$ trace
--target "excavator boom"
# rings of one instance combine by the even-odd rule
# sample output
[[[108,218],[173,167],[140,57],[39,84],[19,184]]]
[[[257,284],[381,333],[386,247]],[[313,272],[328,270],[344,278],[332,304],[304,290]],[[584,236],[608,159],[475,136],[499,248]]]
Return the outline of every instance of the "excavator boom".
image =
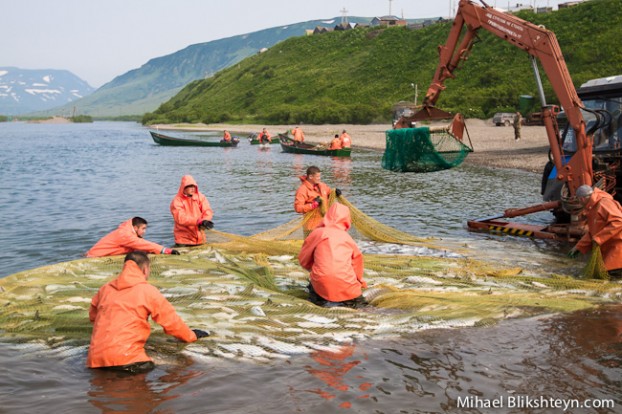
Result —
[[[557,179],[567,184],[570,197],[574,196],[576,189],[583,184],[592,185],[592,137],[587,135],[585,122],[581,110],[583,105],[577,94],[555,35],[544,27],[533,24],[513,15],[492,7],[481,1],[481,5],[469,0],[460,0],[458,9],[445,45],[439,45],[439,63],[421,106],[412,116],[400,119],[396,124],[396,128],[408,127],[415,121],[449,118],[450,114],[437,108],[436,103],[445,87],[445,80],[456,77],[456,71],[469,57],[479,30],[484,30],[526,52],[532,57],[533,67],[538,83],[542,105],[542,115],[550,147],[552,159],[557,171]],[[546,105],[539,78],[536,60],[538,60],[567,116],[569,127],[573,129],[577,145],[576,150],[568,160],[563,151],[557,120],[558,107]]]

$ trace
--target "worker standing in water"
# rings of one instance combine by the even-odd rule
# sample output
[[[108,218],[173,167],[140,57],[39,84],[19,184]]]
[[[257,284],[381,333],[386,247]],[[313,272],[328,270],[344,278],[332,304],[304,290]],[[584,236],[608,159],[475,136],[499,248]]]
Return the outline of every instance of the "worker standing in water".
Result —
[[[299,177],[301,183],[295,194],[294,209],[297,213],[304,214],[313,214],[305,219],[303,226],[304,236],[306,237],[313,229],[319,225],[322,219],[321,206],[326,207],[331,188],[321,181],[321,170],[316,166],[311,166],[307,168],[306,175]],[[335,191],[337,196],[341,196],[341,190],[337,189]]]
[[[181,180],[180,186],[176,195],[171,202],[170,206],[170,210],[174,220],[174,237],[177,246],[194,246],[204,244],[206,241],[205,230],[210,230],[215,226],[212,221],[213,215],[213,211],[205,195],[199,191],[197,183],[191,175],[184,175]]]
[[[170,254],[179,255],[180,253],[176,250],[168,248],[144,239],[144,235],[147,230],[147,221],[141,217],[134,217],[120,224],[117,229],[109,233],[97,242],[86,254],[87,257],[100,257],[125,254],[139,250],[154,254]]]
[[[319,306],[328,307],[342,306],[351,307],[357,307],[367,305],[362,295],[362,288],[368,287],[363,278],[364,265],[362,253],[352,238],[347,232],[351,225],[351,217],[349,208],[339,203],[333,203],[321,222],[310,234],[305,240],[298,256],[299,262],[302,267],[310,271],[309,296],[310,301]]]
[[[587,219],[588,230],[572,249],[569,253],[569,257],[576,257],[580,251],[585,254],[591,251],[593,242],[600,247],[606,269],[610,276],[618,278],[622,277],[622,207],[610,194],[597,188],[593,188],[588,185],[581,185],[576,192],[576,196],[583,207],[583,213]]]
[[[164,328],[164,332],[184,342],[194,342],[200,338],[209,336],[209,332],[189,328],[178,315],[171,304],[156,287],[148,283],[151,269],[149,256],[144,252],[136,251],[126,255],[121,273],[113,280],[103,285],[92,299],[89,312],[89,319],[94,324],[87,359],[87,367],[92,368],[105,368],[132,373],[144,372],[154,368],[154,362],[145,352],[144,346],[151,333],[149,317]]]

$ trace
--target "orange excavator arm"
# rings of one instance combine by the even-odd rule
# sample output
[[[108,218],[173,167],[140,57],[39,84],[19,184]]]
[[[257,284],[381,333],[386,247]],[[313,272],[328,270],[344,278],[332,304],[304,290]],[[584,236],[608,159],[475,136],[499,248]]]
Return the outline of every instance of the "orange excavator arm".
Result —
[[[577,94],[556,37],[553,32],[487,5],[482,0],[480,5],[468,0],[460,0],[458,10],[445,45],[439,46],[439,63],[420,109],[411,117],[400,119],[395,127],[405,127],[416,121],[450,118],[450,114],[435,107],[440,94],[445,88],[445,81],[450,78],[455,78],[455,72],[463,61],[467,60],[479,30],[483,29],[525,51],[532,57],[533,68],[540,92],[543,116],[553,160],[558,172],[558,179],[567,182],[572,196],[581,184],[592,185],[592,138],[587,135],[585,122],[581,113],[582,102]],[[563,164],[562,145],[556,118],[558,107],[546,105],[535,59],[539,60],[561,105],[566,113],[569,124],[574,130],[577,143],[577,150],[567,163]]]

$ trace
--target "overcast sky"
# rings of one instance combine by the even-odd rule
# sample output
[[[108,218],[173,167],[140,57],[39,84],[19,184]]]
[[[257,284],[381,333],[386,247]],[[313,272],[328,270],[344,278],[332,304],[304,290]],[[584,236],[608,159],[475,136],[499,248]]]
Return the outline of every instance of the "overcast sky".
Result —
[[[0,66],[12,66],[24,69],[67,69],[97,88],[132,69],[138,68],[153,58],[170,54],[191,45],[274,27],[311,20],[340,17],[344,8],[350,16],[372,17],[390,14],[409,18],[447,17],[455,12],[457,0],[149,0],[4,0],[0,9],[3,16],[0,28]],[[557,8],[558,0],[518,0],[519,3]],[[506,8],[517,1],[487,0],[488,5]]]

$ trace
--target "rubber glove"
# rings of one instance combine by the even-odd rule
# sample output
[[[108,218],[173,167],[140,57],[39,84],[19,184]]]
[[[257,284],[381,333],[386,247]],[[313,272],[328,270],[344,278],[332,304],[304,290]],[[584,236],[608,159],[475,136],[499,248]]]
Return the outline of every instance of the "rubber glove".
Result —
[[[192,330],[195,334],[197,338],[198,339],[210,336],[209,332],[197,329],[192,329]]]
[[[335,190],[335,194],[338,198],[339,197],[342,195],[342,191],[340,189],[336,188]]]

